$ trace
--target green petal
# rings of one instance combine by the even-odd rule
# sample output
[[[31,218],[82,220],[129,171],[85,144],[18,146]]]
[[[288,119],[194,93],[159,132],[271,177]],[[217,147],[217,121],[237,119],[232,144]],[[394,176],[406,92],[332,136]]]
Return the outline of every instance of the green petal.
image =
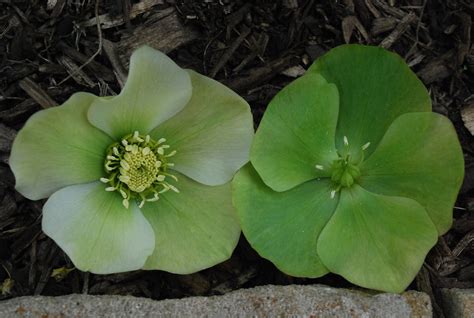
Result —
[[[192,91],[189,75],[164,54],[147,46],[142,46],[131,55],[129,76],[121,93],[117,97],[97,99],[91,106],[88,115],[91,123],[104,131],[114,138],[119,139],[135,131],[146,134],[154,128],[180,111],[190,99]]]
[[[254,139],[251,150],[251,162],[265,183],[276,191],[285,191],[313,178],[330,176],[329,167],[333,160],[337,159],[334,139],[337,119],[339,102],[337,89],[334,84],[329,84],[318,74],[308,74],[295,80],[276,95],[269,105],[263,117]],[[319,170],[315,168],[316,164],[321,166],[326,170]]]
[[[87,119],[87,109],[96,98],[93,94],[79,93],[73,95],[61,106],[39,111],[32,116],[18,134],[13,144],[9,162],[16,179],[16,190],[29,199],[35,200],[47,197],[59,189],[69,185],[94,181],[102,177],[105,150],[112,141],[107,135],[90,124]]]
[[[463,179],[464,169],[463,154],[454,128],[449,120],[444,116],[433,113],[412,113],[403,115],[396,119],[390,127],[376,150],[362,165],[361,172],[360,185],[373,192],[387,195],[407,197],[415,200],[424,206],[441,236],[450,228],[452,221],[452,210]]]
[[[230,181],[237,170],[249,160],[249,151],[253,136],[253,121],[249,106],[242,98],[228,88],[216,81],[192,71],[188,71],[193,85],[193,95],[187,106],[178,114],[153,130],[150,135],[157,139],[164,137],[171,148],[177,150],[176,155],[169,160],[175,164],[174,169],[201,183],[208,185],[218,185]]]
[[[404,113],[413,112],[431,111],[431,102],[426,89],[422,83],[410,69],[401,57],[382,48],[358,45],[343,45],[334,49],[319,59],[310,67],[309,71],[321,74],[328,82],[336,85],[340,95],[339,116],[336,137],[336,142],[340,150],[343,145],[343,137],[347,136],[351,149],[354,153],[360,150],[361,146],[370,141],[371,145],[364,153],[369,154],[373,151],[389,126],[395,118]]]
[[[95,182],[86,184],[70,186],[60,190],[52,195],[43,207],[43,231],[55,241],[65,252],[69,256],[76,267],[81,270],[99,274],[122,272],[140,269],[154,249],[154,234],[150,225],[135,204],[131,204],[128,210],[123,207],[121,196],[114,192],[106,192],[103,184]]]
[[[275,192],[264,184],[252,166],[248,165],[239,171],[233,181],[234,201],[241,224],[242,230],[245,236],[254,249],[263,257],[271,261],[282,271],[292,276],[309,277],[319,277],[329,272],[319,258],[316,247],[319,234],[331,216],[337,205],[337,198],[331,199],[329,182],[312,180],[285,192]]]
[[[355,185],[348,190],[343,188],[338,206],[334,214],[321,233],[318,241],[317,250],[323,262],[330,271],[342,276],[351,282],[363,287],[390,292],[402,292],[415,277],[422,265],[427,252],[437,242],[437,234],[436,229],[423,207],[414,200],[398,197],[391,197],[374,194],[365,190],[357,185]]]
[[[159,201],[146,203],[142,209],[143,213],[152,226],[155,233],[156,243],[156,248],[145,264],[144,269],[158,269],[179,274],[189,274],[212,266],[228,259],[231,255],[238,241],[240,234],[240,229],[232,204],[230,184],[212,187],[203,185],[176,172],[172,172],[180,179],[176,184],[180,194],[170,191],[162,194]]]

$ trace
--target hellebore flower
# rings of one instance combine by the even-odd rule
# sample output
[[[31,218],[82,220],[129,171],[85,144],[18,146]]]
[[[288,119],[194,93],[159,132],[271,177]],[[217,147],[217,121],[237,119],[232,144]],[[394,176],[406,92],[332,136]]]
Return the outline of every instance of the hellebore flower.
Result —
[[[248,104],[239,96],[218,82],[190,70],[183,70],[164,54],[149,47],[140,47],[131,57],[129,77],[121,93],[114,97],[99,97],[86,93],[76,93],[61,106],[38,112],[29,119],[14,141],[10,161],[16,180],[16,189],[27,198],[34,200],[50,197],[43,208],[43,229],[67,254],[78,269],[95,273],[111,273],[141,269],[159,269],[181,274],[194,272],[211,266],[225,260],[230,256],[238,241],[240,230],[232,203],[230,181],[237,170],[248,161],[249,149],[253,134],[253,122]]]
[[[451,227],[452,209],[463,178],[463,155],[453,126],[447,117],[431,112],[431,102],[425,87],[400,57],[381,48],[356,45],[346,45],[333,49],[314,63],[305,75],[291,83],[275,96],[266,110],[251,147],[250,163],[233,178],[234,200],[244,235],[260,255],[268,259],[284,272],[293,276],[318,277],[333,271],[359,286],[393,292],[402,292],[417,274],[429,249],[433,247],[439,237]]]

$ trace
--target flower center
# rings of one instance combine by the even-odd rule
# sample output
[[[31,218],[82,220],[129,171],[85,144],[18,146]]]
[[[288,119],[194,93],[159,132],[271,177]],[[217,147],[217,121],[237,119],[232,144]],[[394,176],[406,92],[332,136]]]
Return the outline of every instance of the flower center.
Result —
[[[336,187],[350,187],[354,182],[360,175],[360,171],[357,165],[353,163],[351,163],[350,159],[350,155],[345,156],[347,157],[337,159],[333,161],[331,168],[331,180],[335,183]]]
[[[334,198],[336,193],[344,187],[351,187],[361,175],[359,167],[360,163],[364,160],[364,151],[370,146],[370,142],[364,144],[361,148],[362,151],[357,151],[357,153],[354,157],[350,152],[348,139],[344,135],[344,145],[343,149],[339,153],[339,158],[333,161],[331,165],[329,170],[331,174],[331,180],[333,184],[331,194],[331,198]],[[315,168],[319,170],[325,170],[323,165],[316,164]]]
[[[169,162],[168,158],[176,154],[176,150],[166,153],[170,146],[165,144],[166,139],[162,138],[157,141],[153,140],[149,135],[144,136],[135,131],[134,133],[126,136],[119,142],[110,145],[107,151],[106,158],[104,165],[107,176],[100,179],[100,181],[109,185],[105,190],[108,191],[118,191],[123,197],[123,205],[128,209],[130,199],[137,199],[141,201],[138,207],[142,208],[145,203],[159,200],[159,194],[171,190],[178,193],[178,189],[166,180],[169,177],[175,181],[179,180],[174,176],[166,171],[175,164]]]

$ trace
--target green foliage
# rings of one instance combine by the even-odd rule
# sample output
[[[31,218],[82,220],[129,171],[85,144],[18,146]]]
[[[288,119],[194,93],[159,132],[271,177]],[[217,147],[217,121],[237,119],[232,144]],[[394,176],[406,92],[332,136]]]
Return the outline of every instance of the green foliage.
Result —
[[[452,209],[463,178],[464,165],[462,152],[453,126],[447,118],[431,112],[431,103],[426,88],[400,57],[381,48],[356,45],[343,45],[332,50],[315,62],[306,74],[283,89],[270,103],[263,117],[251,148],[251,162],[238,173],[233,182],[234,199],[244,235],[259,254],[270,260],[282,271],[295,276],[316,277],[333,272],[360,286],[384,291],[401,292],[408,286],[419,270],[427,253],[437,241],[437,237],[448,230],[452,221]]]

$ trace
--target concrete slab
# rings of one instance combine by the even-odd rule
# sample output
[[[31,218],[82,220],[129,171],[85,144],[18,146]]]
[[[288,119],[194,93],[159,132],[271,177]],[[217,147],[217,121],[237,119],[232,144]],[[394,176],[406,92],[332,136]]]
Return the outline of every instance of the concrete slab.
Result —
[[[335,317],[432,317],[432,312],[430,300],[426,294],[418,292],[407,292],[400,295],[396,294],[379,294],[373,295],[362,292],[316,285],[303,286],[292,285],[288,286],[264,286],[232,292],[222,296],[202,297],[193,297],[180,299],[157,301],[129,296],[108,296],[72,295],[57,297],[22,297],[0,302],[0,317],[138,317],[246,317],[253,316],[261,317],[292,316]]]
[[[444,311],[445,315],[449,318],[474,318],[474,289],[457,289],[442,289],[442,294]]]

